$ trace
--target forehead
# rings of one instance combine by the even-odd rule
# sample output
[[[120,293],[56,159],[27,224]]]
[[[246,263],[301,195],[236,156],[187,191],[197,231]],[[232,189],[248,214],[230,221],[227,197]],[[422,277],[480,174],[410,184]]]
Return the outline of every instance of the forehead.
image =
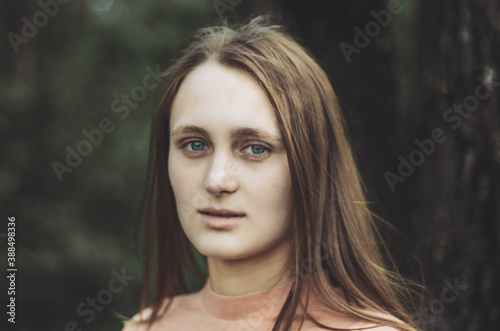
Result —
[[[219,129],[227,127],[252,127],[262,129],[271,133],[279,133],[276,117],[266,94],[259,84],[250,74],[240,70],[225,67],[212,62],[208,62],[199,66],[186,76],[175,96],[171,111],[170,133],[179,127],[189,125],[217,124]]]

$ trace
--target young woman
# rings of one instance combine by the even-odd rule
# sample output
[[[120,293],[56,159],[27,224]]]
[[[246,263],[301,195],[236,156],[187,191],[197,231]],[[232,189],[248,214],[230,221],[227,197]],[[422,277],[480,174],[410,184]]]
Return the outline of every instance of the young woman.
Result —
[[[150,157],[150,188],[147,205],[145,279],[141,313],[125,323],[124,331],[165,330],[417,330],[399,295],[406,290],[403,280],[384,266],[372,217],[367,207],[349,145],[345,137],[343,119],[335,94],[325,73],[308,53],[278,27],[268,25],[260,17],[234,31],[226,26],[202,29],[193,43],[167,73],[172,79],[154,119]],[[150,305],[146,308],[150,271],[154,270],[154,296]],[[200,291],[192,292],[188,285],[196,275],[205,284]],[[206,260],[209,274],[205,277],[193,246]]]

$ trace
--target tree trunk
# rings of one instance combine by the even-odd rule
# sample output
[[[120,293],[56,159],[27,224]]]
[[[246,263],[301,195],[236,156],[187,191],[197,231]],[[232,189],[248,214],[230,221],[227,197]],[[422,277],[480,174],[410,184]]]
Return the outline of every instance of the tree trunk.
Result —
[[[500,324],[499,289],[500,272],[499,267],[500,203],[500,116],[499,112],[500,76],[499,64],[500,56],[500,4],[495,0],[425,0],[421,2],[420,23],[419,71],[421,75],[418,83],[420,99],[417,111],[421,122],[414,125],[423,127],[429,138],[438,127],[444,131],[448,139],[442,143],[436,143],[436,150],[416,172],[417,181],[406,198],[414,203],[414,209],[409,211],[413,222],[419,227],[421,238],[429,237],[427,248],[431,253],[431,266],[435,274],[435,300],[447,301],[441,298],[445,279],[456,280],[468,286],[450,303],[436,304],[433,310],[439,330],[496,330]]]

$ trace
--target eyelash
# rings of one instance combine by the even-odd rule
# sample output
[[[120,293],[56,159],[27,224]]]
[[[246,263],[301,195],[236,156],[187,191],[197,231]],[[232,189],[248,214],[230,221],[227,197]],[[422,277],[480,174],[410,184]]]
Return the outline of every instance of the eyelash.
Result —
[[[261,144],[249,144],[243,149],[246,149],[253,146],[259,146],[264,148],[264,152],[261,154],[256,154],[244,153],[247,154],[252,158],[258,159],[266,156],[266,153],[270,153],[271,152],[270,148],[267,147]],[[206,147],[206,145],[203,141],[199,140],[191,140],[186,142],[181,145],[181,149],[185,150],[188,145],[195,142],[199,142],[205,145]],[[203,151],[191,151],[187,150],[187,152],[192,153],[196,153],[201,152]]]

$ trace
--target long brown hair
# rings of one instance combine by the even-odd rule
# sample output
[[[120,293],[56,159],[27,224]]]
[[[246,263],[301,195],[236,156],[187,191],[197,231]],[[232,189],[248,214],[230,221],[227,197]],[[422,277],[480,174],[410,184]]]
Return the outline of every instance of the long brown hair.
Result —
[[[373,216],[367,206],[360,180],[345,133],[343,117],[335,94],[326,74],[309,54],[279,27],[267,24],[265,19],[259,17],[236,29],[223,26],[201,29],[195,36],[195,40],[167,72],[170,82],[153,122],[149,166],[149,188],[145,212],[145,239],[144,282],[141,312],[146,308],[152,280],[154,295],[149,305],[151,314],[145,320],[150,326],[168,310],[174,296],[190,292],[188,280],[194,276],[206,280],[193,248],[181,227],[167,169],[170,140],[169,130],[171,105],[183,80],[194,68],[207,61],[214,61],[220,65],[244,71],[252,75],[266,93],[273,108],[285,143],[293,192],[293,247],[288,264],[293,280],[291,289],[272,330],[289,330],[300,304],[301,294],[306,293],[308,298],[312,284],[327,306],[348,315],[379,324],[388,325],[401,330],[418,330],[402,301],[408,291],[407,283],[393,269],[385,266],[385,246],[380,246],[380,236]],[[319,272],[320,282],[312,282],[307,274],[316,270],[327,270],[330,278]],[[331,283],[343,290],[348,300],[340,298],[329,290]],[[165,299],[169,299],[165,309],[161,309]],[[316,321],[317,325],[330,329]]]

